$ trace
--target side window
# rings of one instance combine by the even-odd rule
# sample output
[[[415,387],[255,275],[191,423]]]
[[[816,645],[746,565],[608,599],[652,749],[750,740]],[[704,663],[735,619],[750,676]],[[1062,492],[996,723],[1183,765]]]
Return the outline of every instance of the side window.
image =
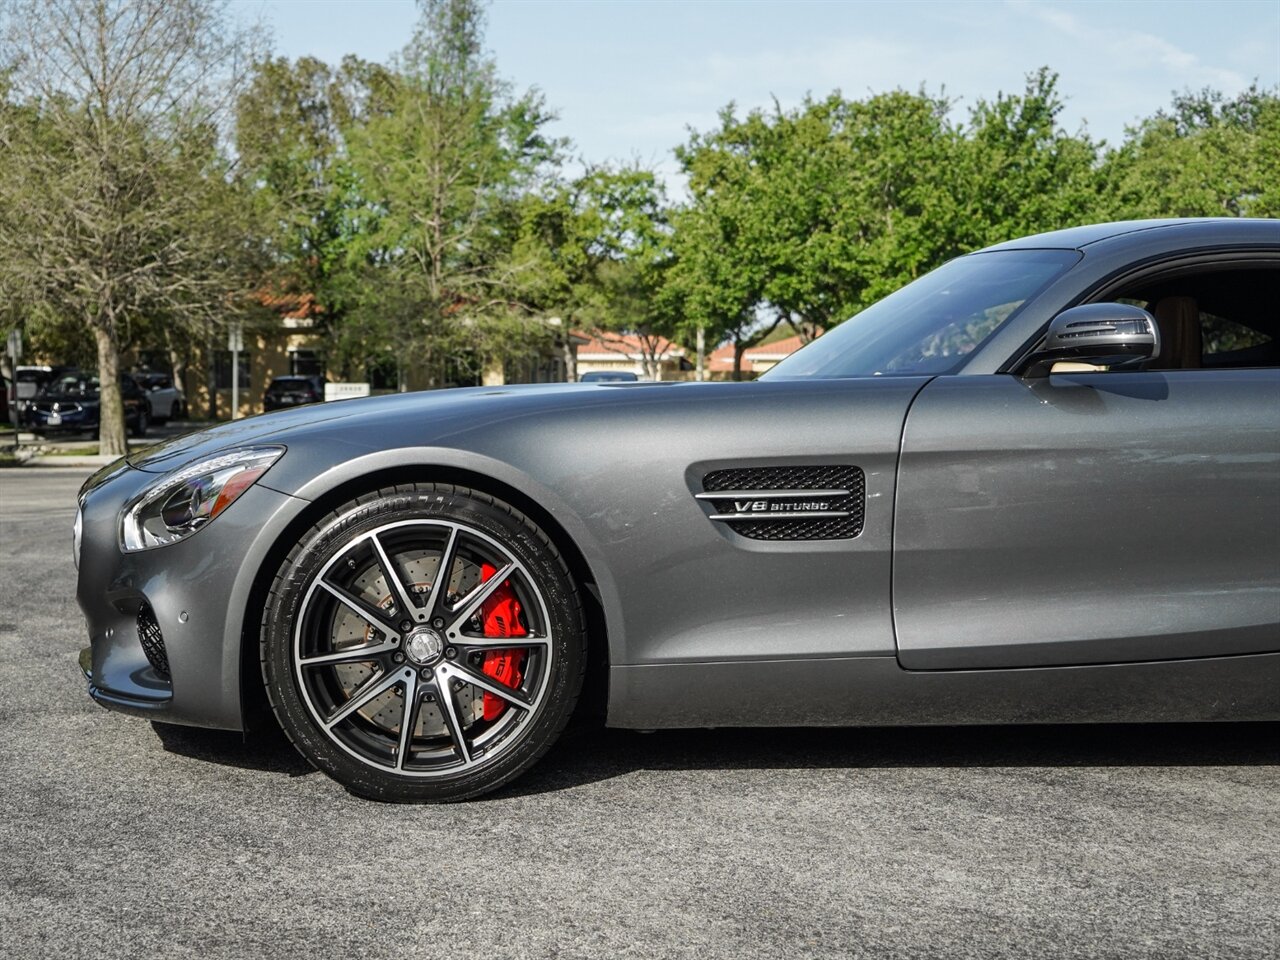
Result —
[[[1206,365],[1229,365],[1231,360],[1266,351],[1267,345],[1273,343],[1274,338],[1260,330],[1201,310],[1200,315],[1202,334],[1203,357]]]
[[[1164,370],[1247,367],[1280,367],[1280,266],[1236,265],[1153,277],[1111,292],[1105,299],[1140,305],[1152,313],[1161,329],[1161,353],[1147,369]]]

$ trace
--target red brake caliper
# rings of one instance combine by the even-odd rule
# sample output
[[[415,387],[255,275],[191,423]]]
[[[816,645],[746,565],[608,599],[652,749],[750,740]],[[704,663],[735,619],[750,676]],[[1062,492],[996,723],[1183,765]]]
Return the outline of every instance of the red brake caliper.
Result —
[[[520,621],[521,606],[510,584],[507,580],[493,592],[480,608],[484,637],[502,638],[527,636],[527,630]],[[482,672],[508,687],[517,688],[522,680],[522,668],[526,650],[518,648],[489,650],[484,654]],[[503,699],[486,691],[483,696],[483,719],[490,722],[500,716],[507,705]],[[488,582],[497,572],[495,566],[485,563],[481,566],[481,582]]]

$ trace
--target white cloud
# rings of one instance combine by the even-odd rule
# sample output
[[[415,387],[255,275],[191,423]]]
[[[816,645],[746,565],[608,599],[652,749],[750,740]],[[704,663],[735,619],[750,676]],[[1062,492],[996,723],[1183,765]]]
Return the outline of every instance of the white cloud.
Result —
[[[1206,85],[1218,88],[1237,89],[1245,85],[1246,81],[1237,71],[1203,63],[1198,56],[1157,35],[1148,32],[1097,26],[1083,22],[1079,17],[1057,8],[1024,0],[1009,0],[1009,8],[1032,16],[1057,31],[1085,45],[1086,51],[1091,50],[1100,55],[1117,71],[1137,69],[1149,70],[1153,63],[1163,67],[1176,87],[1198,87]]]

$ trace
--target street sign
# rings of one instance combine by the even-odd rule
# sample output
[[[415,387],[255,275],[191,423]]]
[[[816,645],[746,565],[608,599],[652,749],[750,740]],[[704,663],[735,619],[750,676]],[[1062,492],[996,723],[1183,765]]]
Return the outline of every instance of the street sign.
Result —
[[[228,325],[228,349],[231,353],[231,419],[238,419],[239,415],[239,354],[243,349],[243,325],[239,322],[234,322]]]
[[[16,328],[9,333],[6,345],[6,351],[12,359],[15,365],[22,357],[22,338],[20,330]]]
[[[333,401],[366,397],[370,396],[370,384],[366,382],[326,382],[324,394],[325,401]]]

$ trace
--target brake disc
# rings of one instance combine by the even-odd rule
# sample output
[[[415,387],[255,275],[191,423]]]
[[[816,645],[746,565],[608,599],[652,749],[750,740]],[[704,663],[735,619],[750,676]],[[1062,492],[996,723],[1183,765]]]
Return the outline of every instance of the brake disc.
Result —
[[[430,592],[441,560],[436,552],[423,549],[396,554],[396,560],[415,594],[425,598]],[[333,621],[332,648],[336,651],[373,642],[373,629],[361,618],[344,606],[339,606]],[[396,689],[383,694],[356,712],[388,735],[398,735],[403,712],[400,691]],[[375,563],[366,566],[349,586],[351,592],[384,611],[395,606],[391,592],[379,565]],[[370,663],[337,664],[333,669],[344,696],[348,698],[372,676],[374,671]],[[467,728],[483,716],[483,696],[474,686],[467,685],[454,693],[460,720]],[[462,559],[455,567],[454,574],[446,588],[446,596],[457,597],[473,589],[480,581],[480,566]],[[414,737],[448,736],[438,706],[426,702],[420,711]]]

